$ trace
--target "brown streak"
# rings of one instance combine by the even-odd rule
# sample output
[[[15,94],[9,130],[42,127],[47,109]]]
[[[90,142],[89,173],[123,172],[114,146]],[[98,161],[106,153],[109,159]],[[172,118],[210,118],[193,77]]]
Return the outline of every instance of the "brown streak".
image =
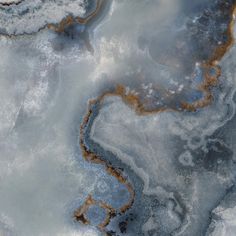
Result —
[[[80,23],[81,24],[85,24],[89,23],[92,19],[94,17],[98,14],[102,6],[102,4],[107,0],[97,0],[97,2],[96,7],[94,11],[84,18],[82,17],[69,15],[64,17],[59,23],[48,23],[44,25],[36,31],[34,32],[35,31],[28,33],[24,32],[19,34],[10,34],[4,33],[0,34],[1,35],[3,35],[7,37],[15,37],[25,35],[33,35],[47,28],[54,31],[58,33],[60,33],[64,32],[65,28],[70,26],[71,25]],[[19,0],[19,2],[4,3],[0,3],[0,6],[5,6],[18,5],[24,1],[26,0]]]
[[[123,213],[129,209],[132,205],[134,201],[135,195],[135,194],[134,190],[132,186],[128,181],[122,174],[121,171],[118,170],[113,167],[108,163],[100,157],[88,149],[84,142],[84,130],[92,114],[92,105],[93,105],[98,102],[102,102],[105,97],[109,94],[112,95],[112,93],[107,93],[106,95],[104,94],[99,98],[95,100],[90,101],[88,111],[84,118],[80,128],[80,145],[82,153],[83,156],[85,160],[96,164],[101,164],[105,166],[106,168],[107,173],[114,177],[121,183],[125,185],[130,194],[130,198],[128,202],[118,210],[122,213]],[[97,202],[93,200],[91,196],[89,196],[81,207],[74,212],[74,217],[79,221],[83,223],[80,218],[82,215],[84,219],[85,217],[86,211],[87,211],[90,205],[98,204],[101,207],[106,210],[106,217],[105,221],[101,223],[98,227],[102,230],[110,223],[111,218],[113,218],[116,214],[116,210],[114,209],[110,206],[105,203],[101,202]],[[85,222],[86,223],[88,223],[88,221]]]
[[[97,201],[93,199],[91,195],[89,195],[85,201],[83,205],[74,212],[74,218],[78,221],[86,225],[90,224],[90,221],[87,219],[86,214],[89,208],[94,205],[94,206],[97,205],[106,211],[106,217],[103,222],[98,225],[98,228],[103,231],[104,231],[105,227],[110,223],[110,219],[116,215],[116,213],[115,209],[111,206],[107,204],[102,201]]]
[[[132,185],[127,180],[122,174],[119,170],[117,170],[104,160],[100,157],[88,149],[84,141],[84,130],[92,114],[92,105],[97,104],[101,104],[107,96],[118,96],[127,104],[133,108],[138,115],[146,115],[159,112],[168,111],[166,110],[175,111],[180,111],[176,109],[163,107],[161,108],[150,110],[146,110],[144,106],[141,102],[139,97],[131,93],[126,93],[125,86],[121,85],[117,85],[114,91],[105,92],[100,96],[96,99],[89,102],[89,106],[88,111],[84,118],[80,128],[80,145],[82,152],[83,157],[88,161],[93,163],[105,165],[108,173],[113,176],[121,183],[125,185],[130,194],[130,198],[128,202],[118,210],[122,213],[126,212],[132,205],[134,201],[135,196],[135,192]],[[228,41],[224,45],[220,45],[215,51],[212,56],[210,60],[204,64],[202,64],[202,68],[205,69],[204,77],[204,81],[199,87],[205,94],[205,98],[196,102],[190,103],[182,102],[182,109],[189,111],[194,111],[199,108],[203,108],[211,103],[213,99],[213,96],[209,88],[217,84],[219,76],[221,75],[221,68],[217,66],[218,62],[232,46],[234,42],[233,34],[233,30],[234,22],[233,15],[235,12],[236,6],[234,5],[231,10],[231,20],[227,30]],[[105,221],[98,226],[101,230],[105,230],[105,228],[109,223],[111,219],[115,216],[115,211],[112,207],[105,204],[101,202],[97,202],[102,208],[106,210],[107,214]],[[74,213],[75,217],[78,215],[80,216],[85,214],[91,204],[95,204],[93,199],[89,204],[87,199],[82,207],[81,207]],[[209,70],[213,68],[217,71],[215,76],[209,75]],[[93,13],[91,17],[95,16]]]
[[[65,18],[60,22],[57,24],[47,24],[47,27],[52,30],[56,32],[60,33],[64,32],[65,28],[73,24],[78,23],[83,24],[87,24],[91,19],[95,17],[100,10],[103,2],[105,0],[97,0],[97,4],[95,10],[90,14],[88,16],[84,18],[80,17],[74,17],[70,15]]]
[[[233,46],[234,42],[234,35],[233,37],[235,23],[234,16],[236,13],[236,4],[235,4],[231,7],[230,11],[230,15],[231,19],[227,29],[226,34],[228,38],[227,42],[223,45],[219,45],[213,53],[211,58],[204,64],[202,64],[203,69],[204,68],[208,68],[208,69],[212,68],[216,69],[217,72],[215,77],[211,76],[206,72],[204,77],[204,81],[200,86],[200,90],[201,90],[205,93],[205,97],[201,100],[193,103],[191,104],[183,102],[182,107],[187,110],[194,111],[199,108],[202,108],[209,105],[212,101],[213,100],[213,96],[210,90],[211,86],[216,86],[218,82],[218,79],[221,75],[221,69],[218,65],[218,63],[230,49]]]

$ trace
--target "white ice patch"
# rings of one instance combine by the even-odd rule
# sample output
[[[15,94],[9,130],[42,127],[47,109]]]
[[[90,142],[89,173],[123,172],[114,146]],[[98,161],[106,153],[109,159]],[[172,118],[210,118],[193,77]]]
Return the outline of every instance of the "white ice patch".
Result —
[[[37,32],[41,28],[43,28],[46,24],[51,23],[58,23],[65,17],[69,15],[82,17],[86,15],[86,10],[87,0],[72,0],[52,1],[48,0],[44,1],[40,0],[23,0],[20,4],[16,5],[14,4],[0,9],[0,31],[4,34],[19,34]]]
[[[54,50],[53,43],[57,39],[57,35],[46,31],[42,31],[34,36],[24,36],[12,39],[0,36],[0,48],[2,57],[0,61],[0,201],[0,236],[94,236],[101,235],[98,231],[90,227],[85,228],[79,223],[73,221],[73,211],[82,205],[88,194],[94,194],[94,198],[99,197],[104,201],[104,195],[112,204],[114,196],[119,196],[116,190],[120,188],[116,180],[106,173],[104,169],[97,167],[85,162],[80,153],[75,152],[77,137],[77,128],[87,110],[87,101],[93,96],[98,96],[100,91],[100,81],[93,81],[89,79],[96,68],[96,60],[89,53],[80,51],[80,45],[76,43],[68,46],[65,38],[65,50],[61,51]],[[119,206],[119,197],[115,204]],[[99,188],[100,192],[95,190]]]
[[[209,235],[214,236],[235,236],[236,228],[236,222],[235,218],[236,212],[236,207],[228,208],[226,209],[219,207],[214,210],[214,214],[215,214],[220,218],[215,222],[214,223],[214,227],[215,225],[214,231]]]
[[[147,49],[140,46],[140,36],[156,36],[165,26],[167,15],[168,21],[173,22],[179,10],[179,0],[173,5],[173,0],[152,1],[117,1],[113,3],[111,15],[93,32],[91,39],[94,50],[94,56],[87,52],[82,51],[79,44],[68,38],[61,39],[62,49],[55,50],[54,46],[60,36],[45,30],[33,36],[24,36],[16,38],[0,38],[1,61],[0,66],[0,235],[37,236],[94,236],[98,233],[93,229],[85,229],[73,225],[71,213],[97,186],[104,195],[113,196],[106,193],[114,186],[110,176],[104,171],[84,162],[80,154],[75,155],[75,147],[77,141],[78,127],[86,113],[88,99],[99,96],[104,89],[107,81],[119,82],[124,78],[130,78],[136,83],[147,85],[143,74],[152,78],[150,82],[166,87],[174,85],[182,91],[183,87],[174,77],[171,85],[171,76],[166,67],[153,60]],[[159,182],[181,188],[184,178],[178,175],[173,164],[186,159],[181,157],[182,152],[177,154],[176,137],[187,143],[185,148],[187,153],[205,144],[205,138],[226,122],[234,112],[231,105],[235,81],[231,72],[232,60],[226,58],[226,78],[224,83],[230,92],[224,90],[211,107],[194,114],[165,112],[145,117],[138,117],[133,110],[118,99],[111,100],[110,104],[104,106],[95,121],[91,135],[94,140],[114,153],[143,179],[145,184],[144,194],[153,194],[168,195],[164,188],[159,186]],[[13,34],[30,33],[49,23],[57,23],[68,14],[83,17],[86,13],[84,6],[85,1],[79,0],[45,1],[25,0],[20,4],[0,10],[0,24],[2,33]],[[190,206],[191,199],[195,205],[204,202],[200,193],[212,188],[217,194],[219,184],[229,184],[228,176],[222,178],[211,173],[207,173],[197,178],[197,174],[191,178],[192,182],[187,191],[193,198],[187,200]],[[187,155],[188,168],[192,167],[191,156]],[[145,87],[148,93],[152,95],[151,87]],[[200,185],[206,181],[211,182],[206,186]],[[193,208],[192,212],[197,214],[199,209]],[[169,224],[164,219],[162,224]],[[149,23],[153,27],[146,27]],[[229,108],[224,106],[228,102]],[[140,77],[131,77],[135,74]]]
[[[8,227],[19,235],[25,236],[36,235],[58,235],[84,235],[78,230],[72,231],[73,217],[73,209],[68,212],[68,207],[77,199],[82,199],[86,197],[83,186],[87,185],[86,192],[93,189],[93,184],[88,187],[88,178],[86,172],[78,166],[73,156],[71,156],[72,151],[65,145],[66,141],[59,138],[57,133],[55,133],[53,143],[50,138],[44,138],[45,142],[41,141],[39,147],[31,146],[31,150],[26,148],[23,150],[21,144],[10,152],[1,147],[1,160],[0,164],[2,171],[0,177],[0,211]],[[20,141],[14,140],[15,143]]]
[[[20,0],[0,0],[0,4],[6,5],[11,4],[16,4],[22,1]],[[23,1],[24,1],[25,0],[23,0]]]

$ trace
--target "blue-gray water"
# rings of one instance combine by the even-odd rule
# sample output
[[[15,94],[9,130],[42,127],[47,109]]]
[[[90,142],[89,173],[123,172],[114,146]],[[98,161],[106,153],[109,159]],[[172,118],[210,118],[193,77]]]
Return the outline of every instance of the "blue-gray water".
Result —
[[[235,33],[233,11],[236,4],[234,0],[195,0],[190,2],[186,0],[84,0],[54,1],[24,0],[20,1],[0,0],[0,191],[0,236],[95,236],[100,235],[157,236],[232,236],[236,235],[235,164],[236,159],[235,76],[236,48],[232,39]],[[89,195],[94,199],[82,216],[88,220],[86,225],[75,219],[74,215],[86,202]],[[87,161],[83,147],[90,156],[100,158],[100,163],[95,163],[97,159]],[[121,179],[107,170],[107,165],[120,173]],[[108,218],[107,225],[100,226]],[[109,215],[108,209],[116,213]],[[94,98],[93,104],[87,104]],[[128,203],[127,209],[121,210]]]

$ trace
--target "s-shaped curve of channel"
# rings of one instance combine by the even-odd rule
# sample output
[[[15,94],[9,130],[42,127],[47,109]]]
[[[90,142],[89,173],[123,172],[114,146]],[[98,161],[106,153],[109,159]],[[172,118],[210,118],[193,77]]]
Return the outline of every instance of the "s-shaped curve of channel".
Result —
[[[101,157],[90,149],[85,140],[86,128],[93,113],[93,106],[102,106],[102,103],[107,96],[117,96],[121,98],[123,102],[130,106],[140,116],[167,111],[187,111],[191,112],[209,105],[213,98],[211,91],[212,86],[216,86],[218,82],[218,79],[221,74],[221,69],[218,65],[219,62],[232,46],[234,42],[233,31],[236,6],[235,1],[229,10],[230,20],[225,33],[227,40],[224,44],[217,47],[208,60],[201,64],[204,72],[204,79],[198,88],[203,91],[205,95],[204,98],[191,103],[183,101],[182,100],[181,107],[159,107],[156,109],[146,109],[139,96],[131,92],[127,92],[125,85],[121,84],[117,85],[115,89],[105,92],[96,99],[90,101],[87,114],[85,116],[80,128],[80,145],[84,159],[89,162],[106,166],[106,169],[109,174],[116,177],[119,182],[125,185],[130,194],[130,199],[124,206],[119,209],[115,209],[103,202],[94,200],[90,194],[83,205],[74,212],[75,219],[85,224],[89,224],[90,222],[86,217],[86,213],[90,206],[94,205],[98,205],[106,211],[106,220],[100,224],[98,227],[108,235],[110,234],[106,231],[106,227],[109,223],[111,219],[117,215],[117,213],[123,213],[130,209],[135,200],[135,190],[126,177],[123,177],[122,171],[113,168],[111,163],[107,162],[105,157]],[[213,68],[215,72],[213,76],[210,72]]]

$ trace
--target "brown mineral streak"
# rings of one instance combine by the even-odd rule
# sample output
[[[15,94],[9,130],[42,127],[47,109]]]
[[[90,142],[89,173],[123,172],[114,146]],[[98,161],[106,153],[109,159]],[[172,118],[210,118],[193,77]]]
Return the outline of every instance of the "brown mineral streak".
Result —
[[[74,216],[76,220],[82,222],[82,223],[87,225],[91,223],[90,222],[87,218],[86,215],[86,213],[91,206],[96,205],[100,206],[102,208],[106,211],[106,217],[104,221],[97,226],[102,230],[108,225],[110,221],[110,217],[112,217],[115,213],[115,209],[110,206],[107,204],[101,201],[97,201],[93,199],[91,195],[89,195],[85,201],[83,205],[74,212]]]
[[[27,33],[22,33],[18,35],[10,34],[1,34],[7,37],[15,37],[25,35],[33,35],[47,28],[54,31],[58,33],[60,33],[64,32],[65,28],[73,24],[79,23],[84,25],[90,22],[99,12],[104,2],[108,0],[97,0],[95,10],[92,12],[87,16],[85,18],[77,16],[78,17],[76,17],[69,15],[64,18],[58,23],[49,23],[38,29],[37,32]],[[6,7],[14,5],[18,5],[26,0],[20,0],[17,2],[13,2],[5,3],[7,2],[0,3],[0,6]]]
[[[119,96],[127,104],[133,108],[138,115],[146,115],[159,112],[168,111],[180,111],[176,109],[163,107],[161,108],[150,110],[146,110],[144,106],[137,95],[131,93],[127,93],[124,85],[117,85],[115,91],[107,92],[104,93],[95,100],[90,101],[88,112],[84,118],[80,128],[80,145],[84,159],[90,162],[106,166],[106,171],[117,179],[121,183],[125,185],[130,194],[130,198],[128,202],[118,210],[122,213],[126,212],[133,204],[135,197],[135,192],[132,185],[128,181],[122,174],[121,171],[117,170],[97,155],[89,150],[84,143],[84,129],[86,126],[92,113],[91,106],[95,103],[102,103],[106,96]],[[211,103],[213,96],[210,91],[210,87],[216,85],[219,77],[221,74],[221,69],[217,65],[225,54],[232,46],[234,42],[233,34],[234,20],[234,15],[236,12],[236,5],[232,6],[230,14],[231,18],[226,34],[228,37],[228,41],[223,45],[219,45],[212,55],[211,59],[201,66],[208,68],[213,68],[217,70],[216,76],[210,76],[207,72],[204,77],[204,81],[199,88],[206,94],[204,99],[198,101],[190,104],[191,103],[182,102],[182,109],[189,111],[194,111],[199,108],[207,106]],[[90,206],[94,205],[98,205],[106,211],[106,219],[98,226],[100,229],[105,231],[105,227],[109,224],[110,220],[115,216],[117,211],[115,209],[103,202],[94,200],[91,195],[89,195],[82,206],[75,211],[74,214],[75,219],[85,224],[90,224],[89,220],[86,217],[86,213]],[[95,10],[91,14],[84,18],[78,17],[67,16],[59,24],[47,24],[46,27],[57,32],[63,32],[65,28],[75,23],[86,24],[100,11],[102,4],[105,0],[98,0]],[[9,6],[14,4],[17,5],[24,1],[24,0],[16,2],[4,3],[0,3],[0,6]]]
[[[205,78],[203,83],[201,84],[199,88],[206,94],[204,99],[193,103],[191,104],[183,102],[183,108],[187,110],[193,111],[197,109],[198,108],[203,108],[206,106],[210,105],[213,99],[213,96],[210,90],[211,87],[217,85],[218,81],[218,79],[221,75],[221,69],[218,65],[218,63],[234,44],[234,36],[233,36],[235,21],[234,17],[236,13],[236,4],[234,4],[231,8],[229,13],[231,17],[231,19],[226,32],[226,37],[227,35],[228,39],[226,43],[222,45],[219,45],[213,53],[211,58],[204,64],[202,66],[206,68],[214,68],[216,71],[216,76],[211,76],[207,73],[205,74]]]
[[[218,63],[223,57],[230,49],[234,43],[233,30],[234,32],[234,24],[235,22],[234,17],[236,13],[236,3],[231,8],[230,13],[231,19],[226,32],[228,39],[226,43],[222,45],[219,45],[213,53],[211,58],[206,62],[201,64],[202,68],[208,69],[208,71],[212,68],[216,70],[216,76],[210,76],[209,72],[205,72],[204,79],[203,83],[199,86],[199,90],[201,90],[205,95],[203,99],[197,101],[192,103],[182,102],[181,106],[183,110],[191,111],[195,111],[200,108],[203,108],[209,105],[213,101],[213,96],[210,90],[211,86],[216,86],[218,82],[218,79],[221,75],[221,69],[218,65]],[[138,96],[130,93],[126,94],[125,91],[125,86],[121,85],[118,85],[117,89],[114,95],[120,95],[124,102],[132,106],[135,110],[137,114],[144,115],[170,110],[175,111],[180,111],[173,108],[168,108],[164,107],[156,109],[150,110],[146,110],[144,106],[141,102]]]
[[[126,205],[120,208],[120,212],[123,213],[130,209],[134,201],[135,197],[135,192],[132,185],[128,182],[126,178],[122,176],[122,173],[114,168],[109,164],[87,148],[84,142],[84,130],[92,114],[92,105],[96,103],[101,104],[107,96],[116,96],[120,97],[123,101],[125,103],[132,107],[138,115],[146,115],[159,112],[168,111],[179,111],[179,110],[165,107],[157,109],[149,110],[145,110],[144,104],[142,104],[138,96],[131,93],[126,94],[125,86],[121,85],[117,85],[116,90],[109,92],[105,92],[100,96],[96,99],[89,102],[89,108],[87,113],[80,128],[80,145],[82,152],[83,157],[88,161],[98,164],[105,165],[108,173],[116,178],[120,182],[125,185],[130,193],[130,198]],[[198,101],[190,104],[185,102],[182,103],[183,110],[190,111],[194,111],[199,108],[203,108],[209,105],[213,99],[213,96],[210,91],[210,87],[214,86],[217,84],[219,76],[221,75],[221,69],[218,65],[218,63],[226,53],[232,46],[234,42],[233,32],[234,22],[234,15],[236,12],[236,4],[231,9],[231,20],[226,33],[228,37],[228,41],[224,45],[220,45],[215,51],[212,56],[210,60],[201,66],[207,69],[214,68],[216,71],[216,75],[212,76],[206,72],[204,78],[204,82],[198,87],[206,94],[204,99]],[[94,202],[86,200],[83,206],[76,211],[75,211],[74,215],[79,221],[78,217],[84,216],[90,205],[94,205]],[[108,210],[105,223],[99,224],[99,228],[105,231],[105,226],[109,224],[111,218],[115,216],[115,211],[112,207],[109,209],[113,209],[114,214],[110,214]],[[88,199],[92,198],[90,195]]]
[[[105,1],[103,0],[98,0],[96,6],[95,10],[90,14],[88,16],[84,18],[80,17],[76,17],[70,16],[70,15],[63,19],[60,23],[56,24],[48,24],[47,27],[52,30],[56,32],[62,33],[65,29],[67,27],[73,24],[78,23],[83,24],[87,24],[91,19],[95,17],[100,10],[103,2]]]
[[[80,145],[83,157],[86,159],[84,160],[97,164],[101,164],[105,166],[106,168],[107,173],[114,177],[121,183],[125,185],[130,194],[130,198],[128,202],[123,206],[119,209],[119,212],[123,213],[129,209],[132,205],[135,197],[135,193],[133,188],[126,178],[122,175],[121,171],[118,170],[113,167],[97,155],[89,150],[86,146],[84,142],[84,129],[86,126],[92,114],[92,105],[98,100],[96,100],[90,101],[89,109],[88,112],[84,118],[82,125],[81,123],[80,132]],[[85,202],[79,209],[74,212],[74,215],[75,219],[83,223],[88,224],[90,222],[86,219],[86,215],[85,217],[87,211],[91,205],[98,205],[106,211],[106,217],[105,221],[101,223],[98,227],[102,230],[105,231],[105,227],[110,223],[111,218],[112,218],[117,214],[117,210],[116,210],[110,206],[103,202],[93,200],[92,196],[89,195]],[[99,101],[103,101],[101,100],[106,96],[102,95]],[[114,95],[111,92],[110,95]],[[84,218],[86,220],[83,222]]]

